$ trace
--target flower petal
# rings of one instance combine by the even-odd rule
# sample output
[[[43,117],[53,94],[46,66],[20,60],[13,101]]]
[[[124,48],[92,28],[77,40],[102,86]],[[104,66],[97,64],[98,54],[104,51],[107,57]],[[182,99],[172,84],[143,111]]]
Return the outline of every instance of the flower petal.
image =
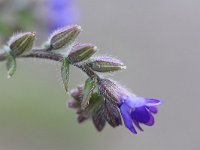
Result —
[[[155,121],[154,122],[154,118],[152,114],[150,112],[149,114],[150,118],[148,122],[147,123],[143,123],[148,126],[153,126]]]
[[[158,111],[157,107],[153,106],[146,106],[149,110],[151,113],[156,114],[158,113]]]
[[[138,107],[134,109],[136,110],[132,111],[131,115],[133,119],[137,120],[139,122],[143,123],[147,123],[149,121],[150,117],[150,113],[146,110],[145,106],[141,107]]]
[[[152,99],[146,98],[146,106],[156,106],[161,104],[161,101],[156,99]]]
[[[137,134],[137,133],[134,127],[133,126],[132,120],[131,116],[129,112],[130,109],[127,105],[123,104],[122,104],[120,108],[120,110],[122,117],[124,121],[125,126],[129,129],[132,133]]]
[[[133,122],[138,129],[142,131],[143,131],[143,130],[138,121],[133,119]]]

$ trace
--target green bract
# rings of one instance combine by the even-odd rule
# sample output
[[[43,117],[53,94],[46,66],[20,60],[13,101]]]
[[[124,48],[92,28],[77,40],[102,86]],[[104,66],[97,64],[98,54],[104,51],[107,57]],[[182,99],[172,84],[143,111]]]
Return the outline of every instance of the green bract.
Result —
[[[68,87],[69,77],[69,64],[70,66],[68,58],[64,58],[62,63],[61,70],[61,74],[64,86],[66,91],[68,91]]]
[[[15,57],[14,57],[10,54],[8,55],[7,56],[7,61],[6,65],[8,76],[8,78],[12,77],[14,74],[16,70],[16,61]]]
[[[81,108],[84,109],[88,106],[91,95],[95,87],[96,87],[97,81],[95,78],[89,78],[85,81],[85,85],[83,91],[83,99],[81,104]]]

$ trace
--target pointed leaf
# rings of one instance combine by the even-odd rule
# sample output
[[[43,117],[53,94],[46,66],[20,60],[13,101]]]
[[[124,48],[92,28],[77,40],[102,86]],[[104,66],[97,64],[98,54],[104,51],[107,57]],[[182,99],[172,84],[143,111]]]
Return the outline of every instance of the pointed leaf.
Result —
[[[85,84],[83,92],[83,99],[81,104],[81,108],[84,109],[88,106],[91,95],[93,91],[96,86],[97,82],[97,79],[95,78],[88,78],[85,82]]]
[[[15,57],[10,54],[7,56],[7,61],[6,65],[7,69],[8,77],[9,78],[14,75],[14,74],[16,70],[16,62]]]
[[[69,64],[68,58],[64,58],[63,61],[61,69],[61,74],[64,86],[66,91],[68,91],[68,87],[69,77],[69,68],[70,62]]]

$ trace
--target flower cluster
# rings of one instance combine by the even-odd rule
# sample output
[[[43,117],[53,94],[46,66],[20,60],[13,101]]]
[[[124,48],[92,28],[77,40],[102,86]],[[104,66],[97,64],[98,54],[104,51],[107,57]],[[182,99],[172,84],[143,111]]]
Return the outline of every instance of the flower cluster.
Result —
[[[145,125],[150,126],[154,125],[154,119],[153,114],[158,113],[157,106],[161,104],[161,100],[147,98],[139,97],[131,93],[120,85],[115,82],[108,79],[102,79],[99,84],[99,88],[95,94],[90,98],[90,103],[86,109],[81,109],[81,104],[84,95],[83,90],[85,89],[81,86],[79,86],[75,89],[71,91],[72,100],[67,103],[69,107],[77,110],[77,115],[78,115],[77,119],[80,124],[87,119],[92,118],[94,124],[98,131],[101,131],[107,121],[112,127],[116,127],[122,124],[122,118],[125,125],[132,133],[137,134],[137,132],[134,126],[135,125],[139,130],[143,131],[140,125],[141,124]],[[94,100],[95,102],[96,105],[94,105]]]
[[[121,118],[120,113],[116,106],[109,101],[104,100],[103,96],[97,93],[93,93],[90,99],[90,103],[88,107],[85,109],[81,109],[81,105],[83,98],[83,88],[82,86],[78,86],[77,88],[72,90],[71,92],[72,100],[68,102],[68,107],[71,108],[76,109],[77,119],[78,122],[81,123],[88,119],[92,119],[94,125],[98,131],[101,131],[104,127],[106,124],[106,122],[112,126],[112,127],[116,127],[123,124]]]
[[[80,32],[82,31],[80,26],[76,25],[71,26],[65,27],[55,31],[45,43],[47,43],[40,49],[33,49],[36,34],[33,32],[21,33],[13,36],[3,48],[4,52],[0,53],[0,61],[7,60],[7,64],[8,76],[10,77],[16,72],[16,58],[23,57],[34,57],[48,59],[58,61],[62,63],[61,68],[61,75],[65,89],[68,93],[68,86],[70,70],[70,66],[75,66],[87,74],[88,77],[83,86],[80,86],[71,92],[73,100],[69,102],[68,106],[76,110],[78,122],[80,123],[88,119],[92,119],[95,126],[98,131],[101,131],[107,123],[113,127],[116,127],[123,124],[133,133],[137,134],[136,127],[143,132],[140,123],[151,127],[154,123],[154,119],[153,114],[158,113],[157,106],[161,104],[160,100],[149,98],[138,97],[114,81],[100,76],[99,73],[111,73],[118,70],[127,69],[123,62],[112,57],[104,56],[93,56],[98,50],[94,44],[88,43],[74,43]]]

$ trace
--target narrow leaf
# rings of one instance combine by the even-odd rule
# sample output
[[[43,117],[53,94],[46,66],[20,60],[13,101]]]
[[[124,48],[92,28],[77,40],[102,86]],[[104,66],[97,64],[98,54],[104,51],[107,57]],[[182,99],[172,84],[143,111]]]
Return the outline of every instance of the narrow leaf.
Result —
[[[83,92],[83,99],[81,104],[81,108],[84,109],[88,106],[91,95],[93,91],[96,86],[97,82],[96,78],[88,78],[85,82],[85,84]]]
[[[9,78],[13,76],[16,70],[16,61],[14,56],[10,55],[7,56],[7,61],[6,65],[7,69],[8,77]]]
[[[68,58],[64,58],[63,61],[61,69],[61,74],[64,86],[66,91],[68,91],[68,87],[69,77],[69,68],[70,62],[69,64]]]

